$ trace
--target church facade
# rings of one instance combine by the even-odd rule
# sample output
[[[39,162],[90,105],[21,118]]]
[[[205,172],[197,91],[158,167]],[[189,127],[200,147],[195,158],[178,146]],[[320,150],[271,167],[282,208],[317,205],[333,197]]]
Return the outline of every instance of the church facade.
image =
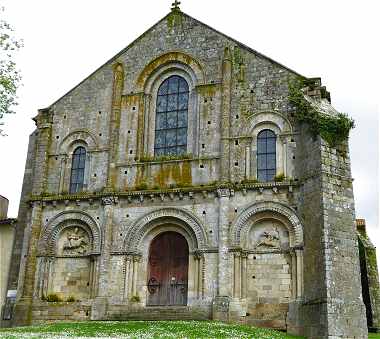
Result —
[[[135,41],[48,108],[40,110],[35,119],[37,128],[30,138],[14,251],[15,264],[11,268],[8,289],[17,290],[12,321],[15,325],[46,322],[50,320],[181,319],[214,319],[282,329],[311,338],[367,338],[366,313],[362,298],[352,183],[347,145],[343,144],[338,150],[310,132],[307,125],[299,123],[289,102],[289,82],[301,76],[297,73],[181,12],[176,6],[170,13]],[[308,79],[305,96],[333,115],[329,96],[319,79]]]

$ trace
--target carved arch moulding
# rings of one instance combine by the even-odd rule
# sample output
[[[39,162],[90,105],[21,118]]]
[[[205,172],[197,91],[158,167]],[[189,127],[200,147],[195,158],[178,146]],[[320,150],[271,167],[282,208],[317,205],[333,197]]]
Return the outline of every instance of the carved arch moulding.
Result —
[[[98,142],[96,137],[89,131],[84,129],[75,130],[68,134],[61,142],[58,147],[58,152],[62,154],[70,154],[73,150],[74,146],[77,144],[84,144],[88,149],[88,151],[92,151],[98,149]]]
[[[207,247],[208,243],[207,236],[203,223],[195,216],[183,209],[175,208],[161,208],[148,213],[143,216],[133,223],[124,241],[123,249],[129,252],[140,252],[140,245],[147,234],[157,227],[168,223],[173,224],[183,229],[193,240],[192,248],[198,249]]]
[[[254,132],[261,129],[258,126],[268,124],[273,125],[277,128],[280,133],[291,134],[293,133],[293,128],[290,122],[284,115],[279,112],[275,111],[260,111],[254,113],[247,118],[247,124],[244,125],[241,131],[241,135],[252,136],[257,133]]]
[[[151,61],[143,70],[140,74],[137,80],[135,87],[138,92],[150,92],[149,88],[151,87],[152,78],[156,78],[157,74],[162,72],[164,68],[183,68],[185,72],[190,73],[193,77],[193,83],[196,85],[205,84],[205,75],[201,63],[192,56],[178,51],[172,51],[164,54]]]
[[[260,216],[263,213],[269,213],[272,217],[281,221],[288,230],[290,241],[290,247],[299,247],[303,246],[303,230],[302,223],[293,209],[286,205],[281,203],[269,201],[264,201],[252,205],[244,209],[235,220],[230,231],[230,238],[234,246],[238,247],[244,245],[250,229],[255,222],[255,218]]]
[[[38,246],[40,256],[48,255],[49,256],[53,256],[57,254],[57,243],[62,232],[68,229],[73,229],[75,233],[78,228],[82,234],[87,234],[91,247],[89,254],[100,254],[101,242],[101,233],[99,227],[92,217],[85,212],[77,211],[66,211],[60,213],[53,218],[46,224],[41,233]]]

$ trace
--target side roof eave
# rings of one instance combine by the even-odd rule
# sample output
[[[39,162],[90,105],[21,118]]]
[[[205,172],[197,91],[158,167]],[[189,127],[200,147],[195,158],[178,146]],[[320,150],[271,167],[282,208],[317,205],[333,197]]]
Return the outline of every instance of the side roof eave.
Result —
[[[106,65],[112,62],[134,45],[138,41],[151,31],[155,26],[159,24],[167,18],[173,12],[169,12],[169,13],[153,25],[137,38],[118,53],[103,64],[95,70],[75,86],[46,108],[44,109],[49,109],[63,98],[74,90],[78,87],[93,75],[99,70]],[[263,58],[281,67],[298,76],[304,77],[304,76],[289,68],[276,61],[265,55],[253,49],[231,37],[221,32],[198,20],[183,12],[181,14],[200,24],[222,36],[232,41],[242,48]]]

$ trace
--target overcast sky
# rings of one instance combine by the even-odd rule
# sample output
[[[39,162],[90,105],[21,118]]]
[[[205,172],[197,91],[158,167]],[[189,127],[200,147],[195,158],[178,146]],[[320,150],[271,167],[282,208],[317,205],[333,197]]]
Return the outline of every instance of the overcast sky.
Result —
[[[331,93],[333,106],[338,110],[347,113],[355,119],[356,127],[350,138],[352,170],[357,217],[366,218],[368,231],[380,254],[379,201],[379,69],[380,57],[379,0],[321,0],[317,1],[299,0],[236,0],[232,1],[210,0],[182,0],[181,9],[188,14],[300,73],[309,77],[321,77],[323,83]],[[116,1],[76,0],[0,0],[0,5],[5,7],[4,17],[15,28],[17,36],[24,39],[25,46],[19,54],[18,65],[22,72],[24,85],[19,92],[19,105],[16,110],[18,114],[6,117],[8,137],[0,138],[0,193],[10,200],[9,217],[16,217],[20,195],[29,134],[34,130],[34,124],[31,118],[36,115],[37,109],[47,107],[144,32],[169,12],[171,1],[163,0]]]

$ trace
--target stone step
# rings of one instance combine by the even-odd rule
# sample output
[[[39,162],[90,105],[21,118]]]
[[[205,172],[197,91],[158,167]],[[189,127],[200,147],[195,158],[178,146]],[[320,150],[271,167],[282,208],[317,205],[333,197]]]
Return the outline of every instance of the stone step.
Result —
[[[210,318],[211,313],[206,310],[199,309],[195,309],[185,306],[154,306],[150,307],[133,309],[116,309],[108,311],[108,317],[117,320],[181,320],[179,319],[188,320],[205,320]]]

